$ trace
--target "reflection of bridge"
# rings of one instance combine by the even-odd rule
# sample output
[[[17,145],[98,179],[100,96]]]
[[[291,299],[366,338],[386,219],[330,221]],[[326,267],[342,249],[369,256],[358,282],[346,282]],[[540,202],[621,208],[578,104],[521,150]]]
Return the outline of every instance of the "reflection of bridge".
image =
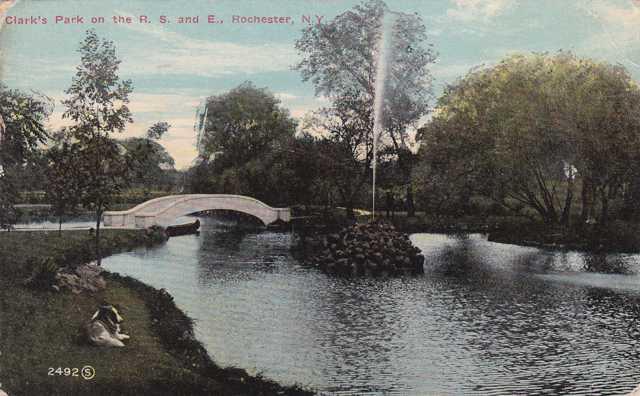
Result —
[[[260,219],[266,226],[278,220],[289,222],[291,217],[289,208],[273,208],[260,201],[250,197],[237,195],[215,194],[187,194],[167,196],[150,200],[126,211],[109,211],[104,213],[104,225],[111,227],[134,228],[145,228],[155,225],[167,226],[173,224],[177,218],[193,213],[209,210],[227,210],[245,213]]]

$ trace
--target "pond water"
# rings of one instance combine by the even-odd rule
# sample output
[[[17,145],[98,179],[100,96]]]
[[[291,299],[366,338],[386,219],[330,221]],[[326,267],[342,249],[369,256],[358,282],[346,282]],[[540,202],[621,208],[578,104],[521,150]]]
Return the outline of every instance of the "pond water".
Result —
[[[27,219],[32,221],[22,222],[14,225],[15,230],[58,230],[59,226],[58,220],[54,218],[40,218],[36,219]],[[65,230],[84,229],[95,228],[96,224],[95,215],[91,214],[86,214],[67,218],[63,222],[61,228]],[[181,216],[175,220],[174,224],[183,224],[195,221],[192,216]],[[101,220],[101,228],[111,228],[105,226]]]
[[[58,230],[59,226],[59,222],[56,218],[49,216],[45,217],[36,217],[32,218],[28,217],[21,222],[14,225],[16,230]],[[95,228],[96,226],[95,216],[91,214],[82,215],[64,219],[62,225],[62,229],[80,229]]]
[[[555,252],[488,242],[483,236],[453,237],[436,234],[415,234],[410,238],[426,255],[425,275],[392,279],[348,279],[332,277],[302,265],[290,255],[291,233],[251,232],[225,227],[210,218],[201,218],[202,234],[173,238],[161,247],[113,256],[102,261],[106,269],[135,277],[158,288],[166,288],[175,298],[177,305],[196,321],[195,332],[218,364],[238,366],[285,384],[305,384],[328,394],[391,394],[412,395],[449,394],[624,394],[640,383],[640,343],[627,328],[634,322],[640,294],[640,256],[612,255],[604,258],[625,266],[629,275],[588,274],[581,269],[590,258],[575,252]],[[135,338],[135,329],[128,330]]]

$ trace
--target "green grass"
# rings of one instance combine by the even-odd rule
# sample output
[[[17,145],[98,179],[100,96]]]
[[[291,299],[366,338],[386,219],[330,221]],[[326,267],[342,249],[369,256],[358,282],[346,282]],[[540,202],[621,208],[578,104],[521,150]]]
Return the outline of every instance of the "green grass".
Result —
[[[309,394],[298,388],[284,388],[274,383],[249,376],[242,370],[217,368],[196,339],[181,343],[171,342],[177,331],[192,331],[190,320],[169,300],[160,304],[156,290],[132,279],[112,275],[107,277],[107,289],[99,293],[78,295],[34,290],[22,286],[22,281],[31,274],[37,258],[52,256],[59,262],[78,264],[85,261],[93,245],[93,237],[86,231],[64,231],[61,237],[55,232],[0,232],[0,387],[11,395],[157,394],[264,394]],[[124,319],[123,330],[132,337],[123,348],[99,348],[88,345],[81,339],[79,329],[82,323],[89,319],[99,304],[105,301],[119,305]],[[126,231],[104,230],[103,252],[108,254],[133,248],[150,242],[150,237],[142,231]],[[96,371],[95,379],[85,380],[80,377],[48,376],[49,367],[81,368],[86,365],[92,365]],[[198,365],[193,364],[194,355],[198,355]]]

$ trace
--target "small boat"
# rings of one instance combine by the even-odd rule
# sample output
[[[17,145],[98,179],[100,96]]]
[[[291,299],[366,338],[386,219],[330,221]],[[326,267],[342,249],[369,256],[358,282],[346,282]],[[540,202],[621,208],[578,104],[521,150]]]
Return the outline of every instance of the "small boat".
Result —
[[[196,221],[192,223],[183,224],[179,225],[172,226],[168,226],[165,231],[168,236],[171,237],[191,234],[195,234],[199,232],[200,224],[199,220],[197,218]]]

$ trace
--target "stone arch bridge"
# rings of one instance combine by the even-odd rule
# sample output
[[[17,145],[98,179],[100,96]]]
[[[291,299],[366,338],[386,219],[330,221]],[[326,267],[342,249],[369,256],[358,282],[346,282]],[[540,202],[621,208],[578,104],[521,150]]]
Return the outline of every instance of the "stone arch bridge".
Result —
[[[289,222],[291,218],[290,208],[273,208],[258,200],[247,196],[222,194],[185,194],[168,196],[152,199],[126,211],[108,211],[104,213],[103,221],[105,226],[119,228],[147,228],[157,224],[164,227],[174,224],[175,220],[179,217],[198,212],[209,210],[230,210],[248,214],[260,219],[266,226],[278,220]]]

